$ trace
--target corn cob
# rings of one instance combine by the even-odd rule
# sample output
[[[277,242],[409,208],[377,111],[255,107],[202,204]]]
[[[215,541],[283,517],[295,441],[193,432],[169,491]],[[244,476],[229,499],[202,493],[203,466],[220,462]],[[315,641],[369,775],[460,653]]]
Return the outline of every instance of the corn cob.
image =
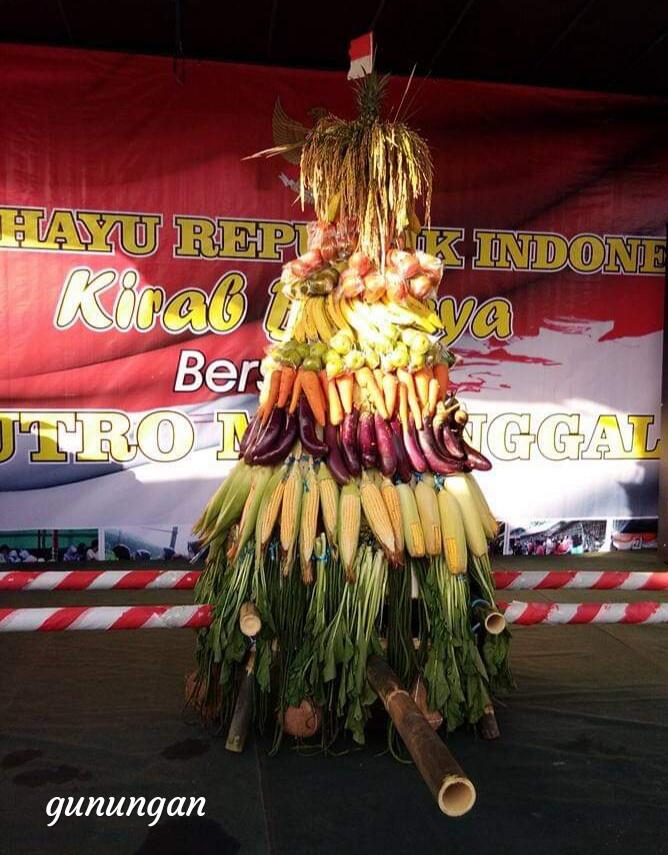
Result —
[[[253,474],[250,487],[243,510],[239,526],[238,535],[228,553],[228,559],[233,560],[239,553],[255,528],[258,513],[264,492],[273,474],[273,468],[269,466],[259,466],[253,468]]]
[[[209,529],[203,545],[210,542],[217,536],[224,533],[242,514],[251,485],[253,474],[253,467],[245,465],[237,468],[230,474],[235,476],[228,488],[215,521]]]
[[[280,530],[280,540],[283,557],[283,575],[289,575],[294,555],[295,543],[300,520],[300,515],[303,487],[303,479],[301,470],[298,464],[294,462],[285,483],[282,502]]]
[[[474,498],[478,507],[480,517],[487,539],[491,540],[495,538],[499,531],[499,524],[489,506],[482,490],[474,476],[470,473],[463,475],[468,483]]]
[[[389,478],[383,478],[380,485],[380,491],[388,513],[394,536],[396,552],[400,555],[404,552],[404,539],[403,526],[399,496],[396,488]]]
[[[423,557],[425,553],[425,540],[414,493],[409,484],[401,483],[395,487],[399,498],[403,529],[405,548],[411,557]]]
[[[193,527],[193,531],[198,534],[207,534],[208,530],[218,517],[223,502],[235,479],[239,478],[244,469],[249,469],[246,463],[242,459],[234,466],[212,496],[206,506],[199,520]]]
[[[362,508],[368,525],[376,538],[383,548],[391,562],[398,563],[399,559],[396,552],[396,547],[393,529],[388,512],[379,489],[372,479],[363,473],[360,491]]]
[[[474,557],[481,557],[487,555],[487,541],[477,505],[469,482],[464,475],[453,475],[446,478],[445,488],[458,502],[462,515],[468,549]]]
[[[342,487],[339,505],[338,534],[339,553],[343,566],[347,581],[354,582],[353,565],[358,546],[361,520],[361,504],[359,488],[356,483],[352,482]]]
[[[465,530],[460,509],[455,497],[442,488],[437,495],[442,537],[443,553],[450,573],[455,574],[465,573],[467,568],[467,554]]]
[[[440,519],[437,499],[433,484],[433,480],[423,476],[418,482],[414,491],[420,521],[424,535],[426,555],[435,556],[441,554],[442,545]]]
[[[321,463],[318,470],[318,482],[320,497],[320,504],[325,531],[331,547],[336,547],[337,543],[337,523],[339,499],[339,487],[325,463]]]
[[[306,584],[310,584],[314,581],[312,559],[315,543],[319,506],[319,493],[318,482],[310,459],[304,468],[304,488],[301,506],[301,522],[299,534],[299,549],[302,581]]]
[[[285,464],[276,470],[266,487],[258,513],[256,525],[256,566],[261,560],[278,518],[285,485],[285,480],[289,466]]]

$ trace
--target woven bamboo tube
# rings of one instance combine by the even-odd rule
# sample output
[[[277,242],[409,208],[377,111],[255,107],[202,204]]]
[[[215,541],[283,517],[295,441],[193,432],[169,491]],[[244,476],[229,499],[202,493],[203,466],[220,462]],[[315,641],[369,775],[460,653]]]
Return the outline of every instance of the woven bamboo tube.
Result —
[[[419,771],[435,798],[441,811],[449,816],[456,817],[464,815],[473,807],[476,799],[476,789],[440,738],[433,730],[424,716],[385,660],[373,655],[367,663],[367,676],[372,687],[380,697]]]

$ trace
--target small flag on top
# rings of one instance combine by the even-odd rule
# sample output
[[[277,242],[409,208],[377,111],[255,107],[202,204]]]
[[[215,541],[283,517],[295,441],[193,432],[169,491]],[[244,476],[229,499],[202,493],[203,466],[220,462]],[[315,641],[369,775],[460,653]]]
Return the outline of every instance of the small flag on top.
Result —
[[[353,39],[350,43],[349,50],[349,55],[351,62],[347,78],[349,80],[361,78],[371,73],[373,69],[373,35],[371,32]]]

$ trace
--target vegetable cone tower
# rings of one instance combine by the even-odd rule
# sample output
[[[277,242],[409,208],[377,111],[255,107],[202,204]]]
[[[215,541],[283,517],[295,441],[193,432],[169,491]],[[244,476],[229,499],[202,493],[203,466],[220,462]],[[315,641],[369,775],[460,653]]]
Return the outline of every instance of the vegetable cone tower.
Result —
[[[493,610],[494,592],[486,542],[497,534],[497,525],[472,472],[491,468],[489,462],[469,445],[465,436],[466,412],[450,391],[449,370],[455,357],[438,343],[442,327],[433,302],[442,277],[442,261],[418,249],[419,216],[429,217],[433,165],[424,139],[400,122],[383,121],[380,110],[385,81],[372,74],[357,85],[359,117],[348,122],[326,114],[301,143],[301,195],[312,194],[318,219],[309,226],[309,250],[283,267],[282,287],[292,302],[283,341],[269,350],[262,364],[263,379],[259,407],[242,440],[240,461],[209,502],[195,530],[210,548],[197,600],[213,604],[214,622],[199,634],[197,703],[207,718],[229,721],[250,645],[255,645],[255,723],[276,722],[276,746],[284,732],[303,737],[319,732],[325,746],[344,728],[360,743],[374,694],[366,679],[366,661],[371,654],[383,655],[435,721],[451,729],[481,720],[492,693],[509,687],[508,633],[486,619]],[[239,612],[250,602],[258,612],[262,627],[252,640],[243,635]]]

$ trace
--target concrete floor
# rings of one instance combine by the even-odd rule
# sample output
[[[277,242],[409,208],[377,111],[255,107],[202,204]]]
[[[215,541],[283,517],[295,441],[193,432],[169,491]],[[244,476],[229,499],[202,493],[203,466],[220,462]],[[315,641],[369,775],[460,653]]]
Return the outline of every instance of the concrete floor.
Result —
[[[264,741],[253,741],[241,756],[225,752],[223,742],[182,719],[183,677],[192,666],[192,631],[99,632],[0,635],[0,853],[27,855],[62,853],[258,853],[281,855],[357,853],[499,854],[537,849],[544,855],[600,850],[612,855],[641,851],[663,854],[668,790],[668,627],[614,626],[516,628],[512,658],[519,689],[496,710],[503,738],[484,744],[471,732],[453,734],[448,744],[478,788],[477,807],[465,818],[453,821],[440,814],[416,770],[384,755],[383,722],[371,734],[366,750],[349,750],[340,757],[307,756],[286,745],[277,757],[268,758]],[[54,796],[206,796],[206,819],[162,821],[152,830],[145,819],[62,818],[54,828],[47,828],[46,804]],[[666,569],[653,554],[618,553],[605,556],[496,559],[497,569]],[[189,592],[59,593],[58,603],[189,602]],[[53,594],[2,594],[0,605],[54,605]],[[603,598],[600,592],[528,592],[525,598],[566,601]],[[668,599],[655,593],[604,592],[605,600]]]

